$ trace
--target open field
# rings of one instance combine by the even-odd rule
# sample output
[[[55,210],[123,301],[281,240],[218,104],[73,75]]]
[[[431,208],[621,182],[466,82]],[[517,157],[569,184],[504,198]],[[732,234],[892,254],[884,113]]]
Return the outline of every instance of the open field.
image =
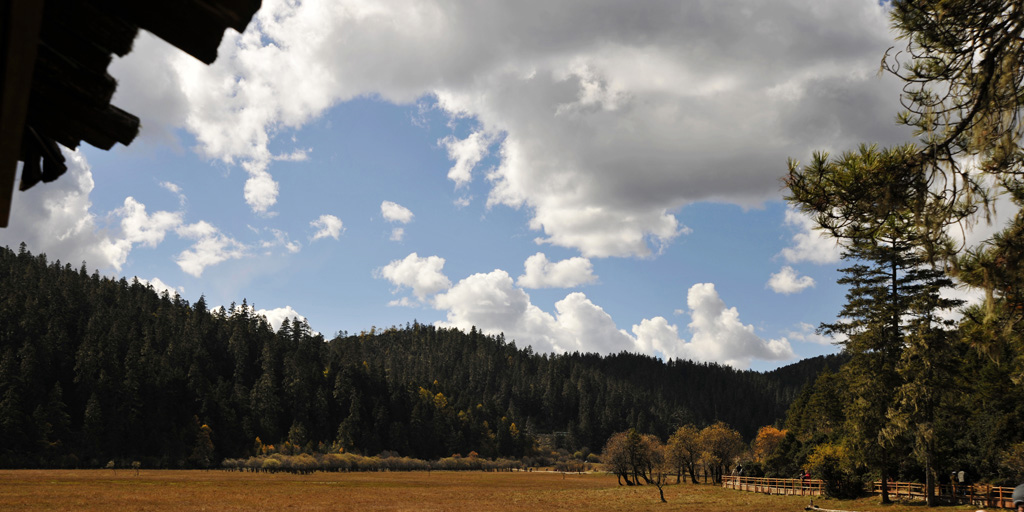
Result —
[[[752,511],[801,511],[808,503],[807,497],[773,496],[722,489],[716,486],[683,484],[666,486],[667,504],[659,503],[655,486],[632,488],[618,486],[614,477],[601,474],[579,475],[542,472],[524,473],[441,472],[385,473],[316,473],[309,475],[243,473],[218,471],[141,471],[137,477],[132,470],[84,470],[0,471],[0,511],[104,511],[119,510],[180,512],[198,510],[220,511],[295,510],[477,511],[486,510],[585,510],[589,512],[638,510]],[[876,497],[847,502],[818,499],[814,503],[824,508],[864,511],[924,511],[922,504],[880,506]],[[945,507],[941,510],[975,510],[970,507]]]

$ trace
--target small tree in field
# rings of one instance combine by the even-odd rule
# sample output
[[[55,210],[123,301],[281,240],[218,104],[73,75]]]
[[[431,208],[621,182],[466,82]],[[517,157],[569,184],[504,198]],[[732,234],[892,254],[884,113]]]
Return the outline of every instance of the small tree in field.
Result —
[[[603,462],[618,476],[620,485],[623,478],[627,485],[643,485],[639,482],[641,478],[648,483],[652,483],[655,453],[661,445],[660,441],[654,436],[647,434],[642,434],[631,428],[628,432],[621,432],[613,435],[606,444],[602,457]]]
[[[634,485],[630,478],[630,471],[629,456],[626,444],[626,439],[627,433],[621,432],[613,435],[607,441],[602,454],[602,461],[617,477],[620,486],[624,477],[627,486]]]
[[[718,422],[702,430],[700,436],[703,452],[702,458],[711,470],[713,474],[714,483],[721,483],[725,467],[741,454],[745,447],[742,436],[736,431],[723,422]]]
[[[698,483],[696,476],[696,468],[701,456],[700,432],[694,425],[684,425],[676,430],[669,438],[666,457],[673,469],[676,476],[676,483],[680,483],[680,477],[685,472],[689,472],[692,484]]]
[[[661,502],[666,503],[667,501],[664,495],[664,486],[668,483],[668,479],[673,471],[673,466],[669,459],[667,446],[658,442],[653,446],[651,446],[650,458],[651,466],[651,481],[658,489]]]

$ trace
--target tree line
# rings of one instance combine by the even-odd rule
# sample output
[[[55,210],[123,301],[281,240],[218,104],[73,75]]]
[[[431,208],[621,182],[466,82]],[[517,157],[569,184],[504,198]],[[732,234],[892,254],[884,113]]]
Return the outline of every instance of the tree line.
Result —
[[[787,417],[788,435],[781,448],[791,463],[815,463],[828,470],[835,493],[856,493],[861,479],[881,479],[883,502],[889,502],[887,482],[892,477],[926,482],[928,504],[934,504],[933,486],[963,469],[974,478],[1015,485],[1024,477],[1024,393],[1024,273],[1020,267],[1024,240],[1024,155],[1020,143],[1024,128],[1020,120],[1024,83],[1024,7],[1020,2],[969,0],[893,1],[891,19],[906,47],[883,57],[882,68],[904,82],[898,123],[914,128],[918,142],[882,148],[868,144],[836,156],[817,152],[806,166],[791,160],[784,182],[790,204],[815,219],[817,227],[840,243],[847,266],[839,282],[848,286],[847,300],[835,323],[823,323],[818,331],[833,335],[850,359],[838,372],[826,372],[793,404]],[[991,219],[998,198],[1010,219],[992,238],[973,245],[954,235]],[[984,303],[967,307],[950,292],[956,284],[985,292]]]
[[[716,365],[627,354],[539,354],[498,337],[420,324],[340,334],[327,341],[304,321],[286,320],[276,331],[245,302],[211,310],[202,297],[193,304],[135,281],[113,279],[32,253],[23,245],[0,253],[0,399],[0,467],[98,467],[109,461],[139,461],[146,467],[211,467],[226,459],[260,456],[267,445],[283,455],[349,453],[371,456],[387,451],[428,461],[473,452],[483,458],[536,456],[540,444],[572,453],[597,451],[613,433],[632,428],[667,438],[678,425],[726,422],[750,439],[761,425],[778,422],[809,379],[824,367],[838,368],[842,358],[817,358],[765,374]]]

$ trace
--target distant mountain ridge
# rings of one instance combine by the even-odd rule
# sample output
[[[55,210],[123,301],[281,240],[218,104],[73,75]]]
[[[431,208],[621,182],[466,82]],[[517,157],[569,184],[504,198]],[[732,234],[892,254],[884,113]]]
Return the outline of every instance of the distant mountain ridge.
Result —
[[[371,454],[388,451],[421,458],[434,458],[475,451],[484,457],[529,455],[537,435],[553,436],[563,448],[599,451],[610,434],[633,427],[666,438],[678,425],[725,421],[750,440],[760,426],[782,422],[789,405],[823,368],[837,369],[845,358],[824,355],[764,373],[741,371],[718,364],[659,359],[638,354],[539,354],[498,337],[416,323],[325,340],[304,322],[287,321],[275,333],[263,318],[254,316],[245,302],[211,312],[202,297],[194,304],[124,279],[113,280],[29,253],[23,245],[19,252],[0,249],[0,415],[0,467],[65,467],[96,466],[108,460],[142,460],[147,467],[205,467],[227,457],[246,457],[272,444],[290,452],[340,450]]]

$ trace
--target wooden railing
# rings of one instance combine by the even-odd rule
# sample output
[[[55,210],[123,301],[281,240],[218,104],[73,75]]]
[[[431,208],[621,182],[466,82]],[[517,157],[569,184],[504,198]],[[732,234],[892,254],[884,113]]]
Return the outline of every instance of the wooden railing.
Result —
[[[780,495],[801,495],[814,496],[821,495],[823,490],[823,481],[815,479],[811,479],[789,478],[791,479],[736,476],[722,476],[722,483],[723,488]]]
[[[823,481],[815,479],[807,480],[797,478],[789,479],[736,476],[722,476],[722,488],[781,495],[805,495],[814,496],[823,494]],[[942,484],[935,487],[935,496],[942,502],[954,504],[967,504],[980,507],[999,508],[1013,508],[1012,497],[1013,487],[997,487],[979,484],[973,485],[954,486],[949,484]],[[889,494],[891,499],[926,499],[926,484],[905,482],[889,482]],[[872,493],[881,495],[881,482],[875,481],[872,486]]]
[[[996,487],[982,484],[968,485],[962,485],[940,484],[935,487],[935,496],[941,501],[954,504],[966,504],[984,507],[1013,508],[1012,497],[1013,487]],[[889,482],[889,496],[894,499],[926,499],[926,487],[924,483]],[[881,494],[881,482],[875,481],[871,490],[875,494]]]

